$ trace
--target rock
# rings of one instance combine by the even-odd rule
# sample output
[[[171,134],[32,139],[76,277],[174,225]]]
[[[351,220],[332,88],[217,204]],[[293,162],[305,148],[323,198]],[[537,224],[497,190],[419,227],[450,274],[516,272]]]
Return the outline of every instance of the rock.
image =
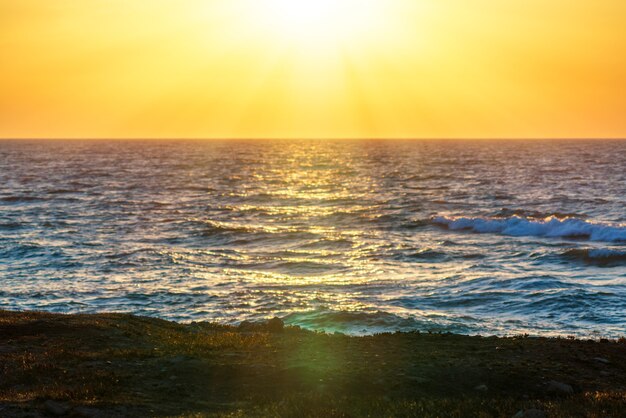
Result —
[[[255,324],[250,321],[246,321],[248,320],[241,322],[238,327],[239,331],[245,331],[243,332],[251,331],[255,331],[257,327]]]
[[[267,330],[272,333],[280,333],[284,331],[284,322],[279,318],[275,317],[267,322],[266,327]]]
[[[478,386],[477,386],[473,389],[480,392],[487,392],[488,390],[488,386],[483,384]]]
[[[566,395],[570,395],[574,393],[573,386],[553,380],[548,382],[545,390],[549,393],[559,394]]]
[[[104,418],[104,416],[103,412],[99,410],[94,408],[82,407],[78,407],[73,409],[73,414],[76,416],[86,418]]]
[[[62,404],[52,400],[49,400],[44,403],[44,407],[46,411],[47,412],[51,415],[56,416],[62,416],[66,415],[69,411],[69,408]]]
[[[529,409],[527,410],[521,410],[516,414],[512,417],[515,418],[547,418],[547,414],[543,411],[536,409]]]
[[[592,359],[595,361],[604,364],[610,364],[610,361],[604,358],[597,357],[597,358]]]

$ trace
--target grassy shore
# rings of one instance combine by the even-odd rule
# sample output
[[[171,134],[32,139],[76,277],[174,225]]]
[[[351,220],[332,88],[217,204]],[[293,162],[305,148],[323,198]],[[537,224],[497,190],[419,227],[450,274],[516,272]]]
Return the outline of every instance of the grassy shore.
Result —
[[[564,339],[472,337],[446,334],[397,333],[365,337],[318,334],[294,328],[282,328],[279,322],[268,325],[247,325],[237,328],[201,323],[187,325],[127,315],[61,315],[57,314],[0,312],[0,417],[66,416],[71,417],[206,417],[246,417],[250,416],[309,417],[413,416],[418,417],[501,417],[526,416],[569,417],[623,417],[626,413],[626,341]]]

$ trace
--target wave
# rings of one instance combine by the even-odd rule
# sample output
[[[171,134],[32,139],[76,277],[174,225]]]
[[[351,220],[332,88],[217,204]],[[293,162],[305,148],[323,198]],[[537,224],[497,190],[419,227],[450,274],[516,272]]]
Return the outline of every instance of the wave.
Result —
[[[30,196],[6,196],[0,198],[0,202],[13,203],[23,203],[36,202],[44,200],[44,199],[40,197]]]
[[[561,212],[555,211],[545,212],[533,210],[520,209],[516,209],[502,208],[497,212],[496,217],[512,217],[514,216],[526,218],[538,219],[540,220],[548,218],[553,217],[561,219],[568,218],[573,218],[586,219],[587,215],[577,213],[567,212]]]
[[[540,291],[532,293],[527,296],[525,303],[520,304],[516,307],[510,307],[514,310],[522,314],[528,314],[538,310],[550,316],[557,317],[557,313],[567,311],[571,314],[563,316],[559,319],[564,320],[568,317],[572,318],[589,315],[593,312],[598,304],[607,303],[617,306],[623,310],[623,299],[620,295],[607,290],[603,291],[590,289],[578,288],[569,289],[550,292]]]
[[[476,331],[466,323],[450,316],[442,322],[425,317],[403,317],[386,311],[349,311],[318,308],[310,311],[292,313],[283,318],[287,324],[317,331],[345,333],[351,335],[368,335],[389,332],[405,332],[420,331],[435,332],[472,333]]]
[[[195,221],[204,226],[204,230],[202,232],[203,235],[210,236],[217,234],[224,233],[253,233],[259,231],[253,227],[241,224],[235,224],[213,221],[208,220],[206,221]]]
[[[4,258],[8,260],[12,259],[17,260],[21,260],[28,257],[40,256],[45,254],[45,247],[35,243],[14,243],[7,245],[0,249],[0,257]]]
[[[626,225],[613,225],[601,223],[597,223],[575,218],[568,218],[562,219],[555,217],[549,217],[541,220],[516,216],[502,218],[458,217],[437,216],[430,219],[433,224],[445,227],[451,230],[465,230],[480,233],[491,233],[512,236],[533,236],[553,238],[575,238],[606,242],[626,242]]]
[[[240,262],[238,268],[245,270],[279,273],[279,274],[290,275],[291,277],[306,276],[322,274],[339,273],[349,268],[346,265],[338,262],[322,262],[313,260],[293,259],[277,259],[273,260],[252,262],[245,264]]]
[[[24,227],[24,224],[19,222],[12,222],[8,221],[10,222],[0,222],[0,230],[15,230]]]
[[[445,252],[439,251],[429,248],[424,248],[416,251],[406,252],[402,252],[396,255],[395,258],[400,261],[410,262],[411,261],[430,262],[445,261],[449,258],[449,254]]]
[[[14,242],[10,242],[6,245],[0,247],[0,259],[9,261],[9,263],[19,263],[24,261],[27,259],[42,258],[46,257],[46,263],[51,266],[77,265],[77,263],[70,263],[65,251],[59,247],[53,247],[37,242],[26,242],[22,243]]]
[[[609,267],[622,266],[626,265],[626,251],[622,251],[614,249],[572,249],[564,252],[563,256],[566,258],[581,261],[587,264],[595,265],[603,267]]]
[[[51,195],[64,194],[70,194],[80,192],[80,190],[73,189],[59,188],[57,189],[53,189],[47,190],[47,193]]]

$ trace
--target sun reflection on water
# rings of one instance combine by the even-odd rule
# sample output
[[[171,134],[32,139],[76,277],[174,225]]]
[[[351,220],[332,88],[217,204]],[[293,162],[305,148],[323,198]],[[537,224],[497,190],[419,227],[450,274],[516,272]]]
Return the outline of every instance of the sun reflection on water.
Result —
[[[250,185],[244,190],[234,190],[229,195],[240,199],[241,204],[224,206],[223,209],[237,215],[247,213],[254,221],[247,219],[240,224],[235,218],[227,222],[205,219],[208,225],[226,230],[242,230],[252,234],[281,234],[280,238],[268,248],[264,239],[258,246],[254,245],[244,251],[239,248],[238,268],[227,268],[223,272],[228,279],[246,283],[253,282],[265,296],[271,295],[272,309],[276,310],[276,301],[280,299],[280,311],[286,314],[310,310],[313,306],[331,306],[335,309],[355,312],[366,308],[366,304],[358,301],[359,291],[346,291],[346,285],[357,288],[379,280],[385,266],[372,261],[371,254],[377,252],[379,245],[386,245],[380,231],[375,229],[365,230],[358,227],[359,217],[370,216],[371,206],[359,202],[377,186],[366,177],[346,181],[346,174],[355,170],[355,160],[316,146],[293,146],[285,160],[274,166],[261,166],[247,175],[257,184],[263,184],[262,190]],[[263,298],[249,305],[250,312],[263,311]],[[254,200],[262,200],[255,205]]]
[[[8,161],[28,161],[0,172],[7,190],[0,198],[1,255],[10,262],[0,264],[6,283],[0,301],[19,308],[70,311],[122,311],[186,321],[205,320],[229,323],[280,316],[290,323],[312,328],[359,333],[402,329],[451,330],[457,332],[523,332],[532,321],[535,331],[576,333],[597,326],[614,333],[624,322],[624,279],[614,273],[623,265],[623,244],[576,239],[484,233],[443,227],[433,222],[435,216],[463,216],[469,219],[527,217],[530,224],[548,216],[580,220],[582,225],[602,229],[605,223],[618,225],[608,232],[622,231],[624,196],[616,192],[625,183],[623,155],[611,144],[594,149],[601,164],[557,172],[547,167],[572,165],[585,147],[578,142],[556,149],[547,143],[524,144],[524,148],[506,144],[370,142],[233,141],[200,143],[74,144],[36,151],[17,147]],[[618,179],[612,184],[593,181],[581,186],[580,178],[597,179],[609,176]],[[554,193],[571,196],[562,207],[554,207]],[[559,165],[536,159],[536,155],[551,156]]]

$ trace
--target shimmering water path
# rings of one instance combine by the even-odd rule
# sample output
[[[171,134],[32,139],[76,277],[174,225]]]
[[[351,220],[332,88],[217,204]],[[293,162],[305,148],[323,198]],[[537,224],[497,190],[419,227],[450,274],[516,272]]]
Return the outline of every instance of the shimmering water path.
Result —
[[[277,316],[307,328],[357,333],[412,329],[490,334],[514,333],[617,336],[626,334],[626,141],[228,141],[117,142],[113,141],[0,141],[0,308],[79,312],[121,311],[185,321],[208,320],[229,323]]]

